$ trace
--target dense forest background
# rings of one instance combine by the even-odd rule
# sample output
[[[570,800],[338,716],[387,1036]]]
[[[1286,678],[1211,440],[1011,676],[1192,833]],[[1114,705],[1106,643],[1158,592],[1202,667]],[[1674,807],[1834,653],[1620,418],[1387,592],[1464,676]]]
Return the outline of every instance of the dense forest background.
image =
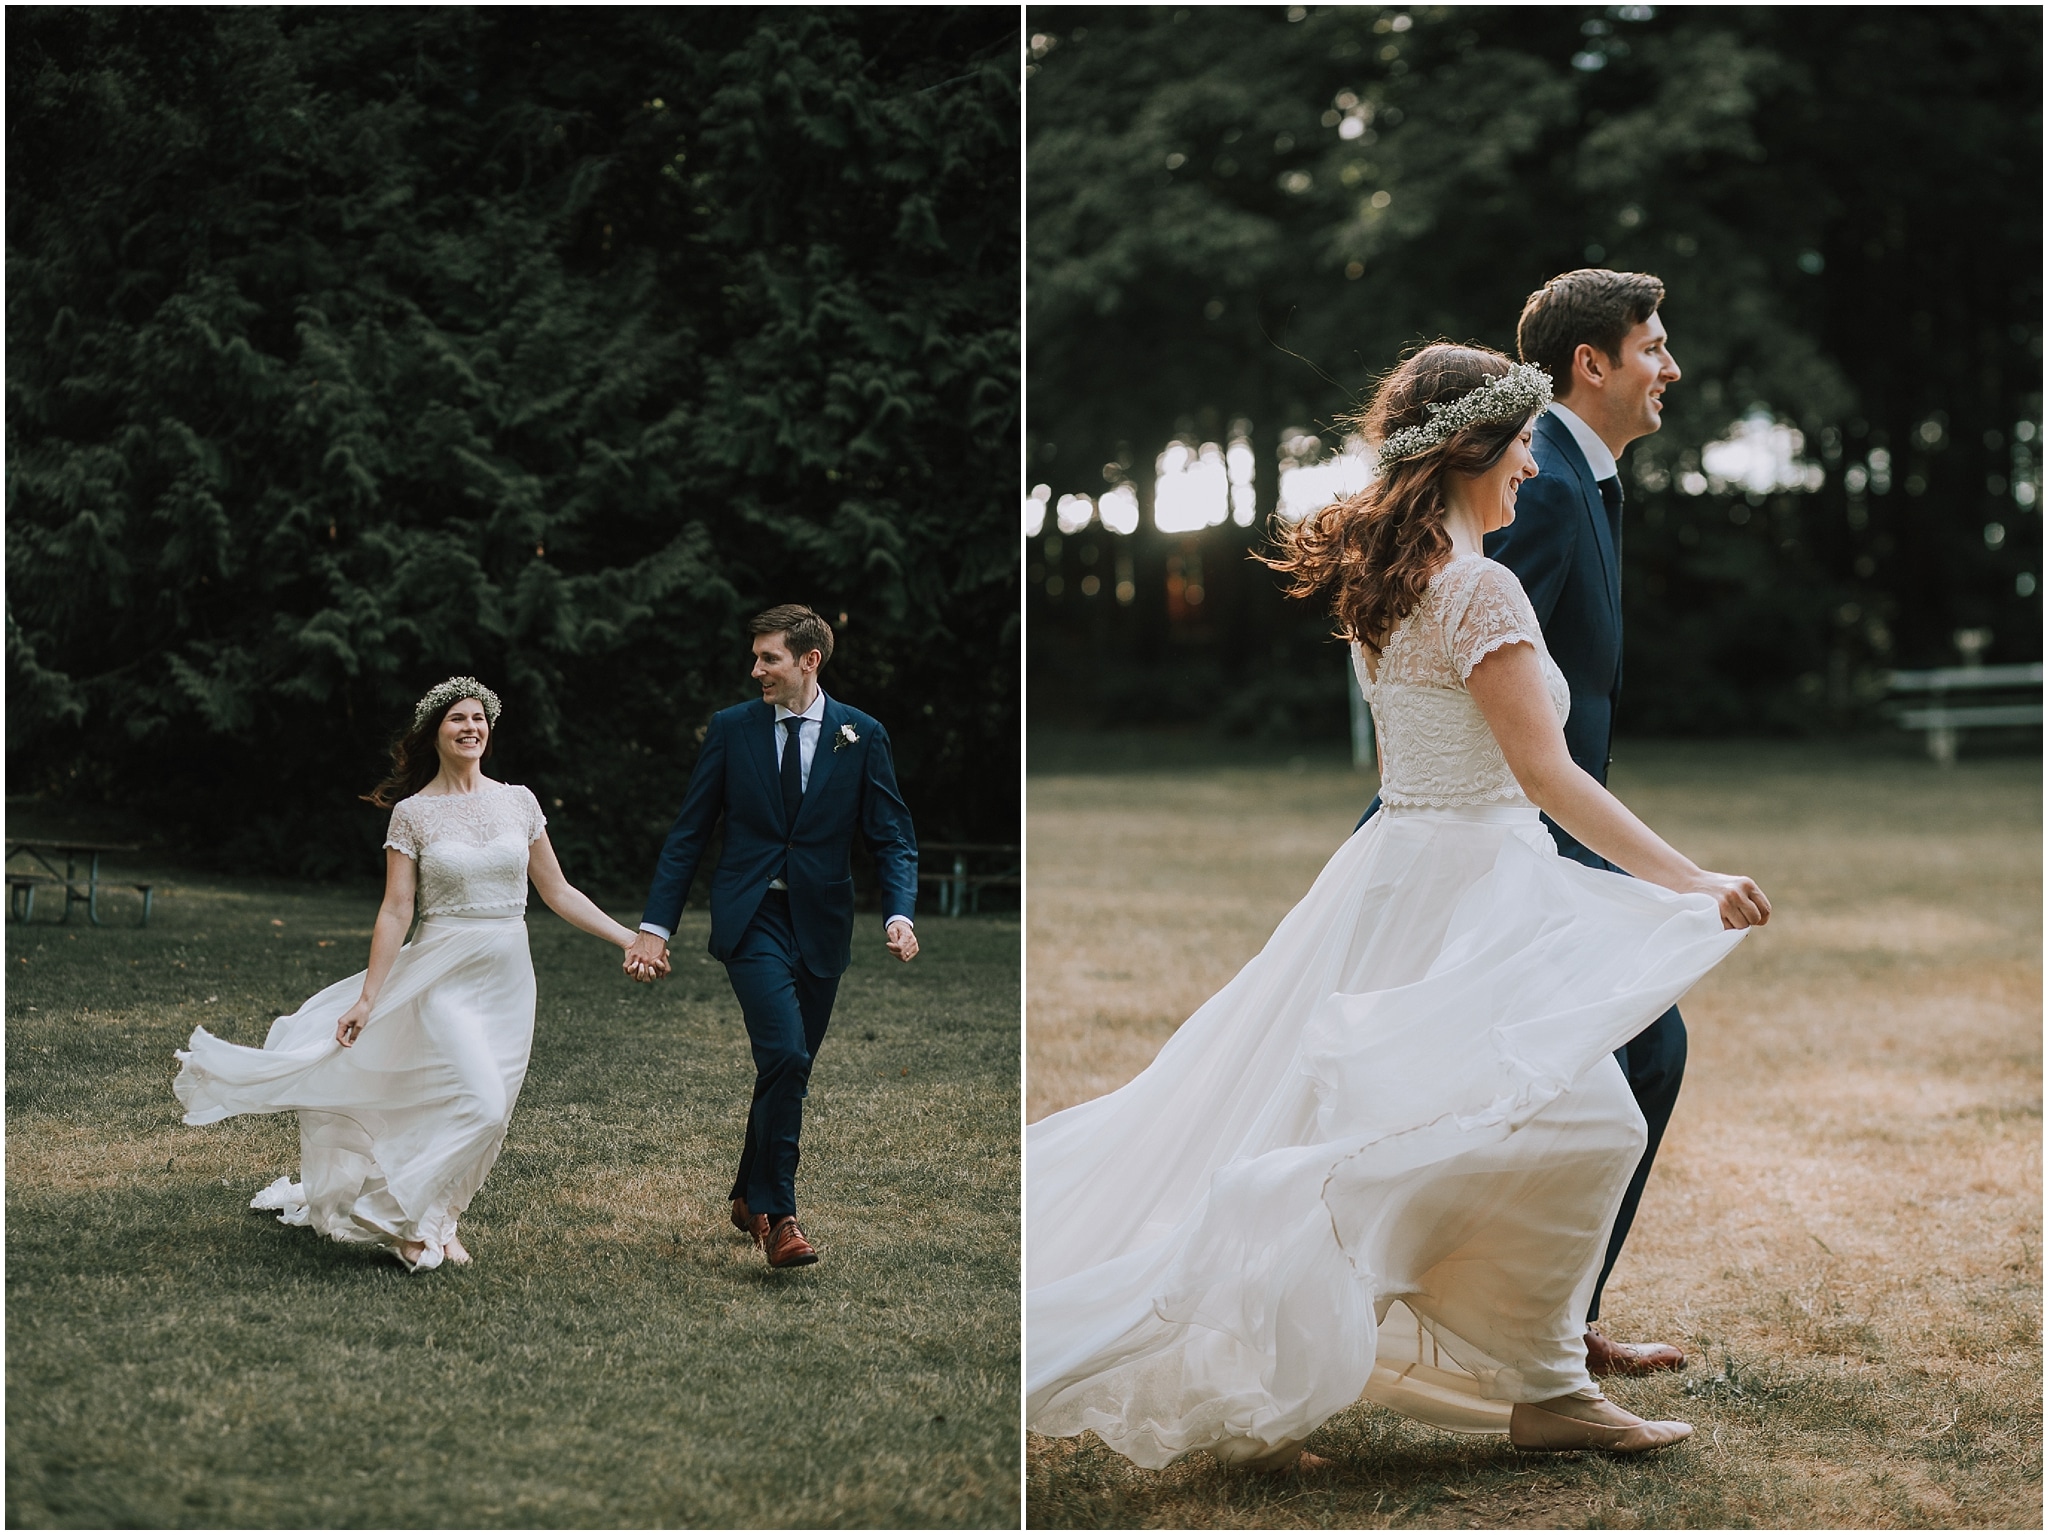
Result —
[[[7,663],[9,792],[138,814],[169,839],[242,865],[313,873],[375,865],[383,815],[357,803],[421,692],[449,673],[474,672],[506,698],[492,772],[537,789],[573,877],[638,881],[674,810],[709,713],[751,695],[744,618],[774,601],[806,601],[833,619],[841,639],[824,684],[890,726],[905,790],[925,839],[1017,840],[1015,777],[987,766],[1015,755],[1017,736],[1017,12],[999,8],[215,7],[25,7],[7,25]]]
[[[1281,602],[1272,575],[1246,562],[1275,504],[1280,459],[1324,461],[1344,444],[1343,415],[1404,347],[1424,338],[1476,339],[1509,351],[1523,298],[1556,272],[1592,265],[1659,273],[1681,382],[1667,392],[1663,430],[1629,449],[1624,733],[1808,732],[1869,725],[1886,669],[2041,656],[2041,11],[2025,7],[1041,7],[1028,12],[1028,485],[1043,487],[1026,572],[1032,726],[1175,725],[1274,739],[1343,739],[1347,671],[1322,616]],[[1155,461],[1175,442],[1221,477],[1234,440],[1255,478],[1256,518],[1172,533],[1155,525]]]

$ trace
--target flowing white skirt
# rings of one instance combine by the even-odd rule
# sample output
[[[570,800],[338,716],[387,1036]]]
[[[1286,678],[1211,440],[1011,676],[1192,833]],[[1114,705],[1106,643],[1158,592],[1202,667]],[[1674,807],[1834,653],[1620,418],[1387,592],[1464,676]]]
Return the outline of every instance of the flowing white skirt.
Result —
[[[395,1248],[403,1240],[427,1244],[418,1267],[436,1267],[461,1215],[497,1159],[528,1064],[534,1026],[535,986],[524,916],[429,916],[399,954],[357,1043],[344,1049],[334,1037],[339,1018],[361,995],[363,972],[326,988],[273,1025],[261,1050],[235,1045],[196,1029],[173,1085],[194,1126],[238,1115],[297,1111],[301,1135],[300,1179],[280,1178],[253,1199],[252,1208],[277,1210],[287,1224],[306,1225],[336,1240]]]
[[[1146,1070],[1119,1090],[1027,1128],[1027,1423],[1041,1434],[1094,1432],[1135,1463],[1155,1469],[1202,1448],[1233,1464],[1295,1444],[1363,1394],[1445,1429],[1504,1433],[1510,1404],[1591,1390],[1583,1348],[1584,1315],[1618,1205],[1644,1145],[1645,1126],[1612,1053],[1675,1002],[1743,936],[1723,930],[1714,903],[1562,859],[1532,808],[1496,806],[1440,811],[1381,811],[1346,842],[1258,956],[1177,1031]]]

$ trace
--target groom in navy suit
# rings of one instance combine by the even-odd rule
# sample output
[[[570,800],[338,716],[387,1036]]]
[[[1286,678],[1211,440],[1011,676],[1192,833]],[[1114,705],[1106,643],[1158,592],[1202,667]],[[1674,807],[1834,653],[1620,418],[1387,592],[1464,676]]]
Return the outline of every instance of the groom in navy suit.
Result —
[[[1527,300],[1517,328],[1520,359],[1544,368],[1553,380],[1554,404],[1534,424],[1532,447],[1540,472],[1518,489],[1513,522],[1485,539],[1485,553],[1514,571],[1530,598],[1552,656],[1569,683],[1571,699],[1564,737],[1574,763],[1605,785],[1622,676],[1621,554],[1623,493],[1616,460],[1627,444],[1660,429],[1663,389],[1680,378],[1658,310],[1665,294],[1661,280],[1649,275],[1588,268],[1556,276]],[[1637,1374],[1684,1367],[1684,1353],[1668,1343],[1630,1344],[1609,1339],[1597,1324],[1604,1285],[1625,1242],[1678,1094],[1687,1054],[1685,1024],[1674,1006],[1616,1053],[1649,1130],[1646,1149],[1625,1192],[1588,1310],[1588,1366],[1594,1375]],[[1544,820],[1562,855],[1596,868],[1613,868],[1545,816]]]
[[[1624,498],[1616,460],[1627,444],[1660,429],[1663,390],[1680,378],[1658,310],[1665,294],[1660,279],[1647,275],[1588,268],[1555,277],[1527,300],[1518,325],[1517,346],[1523,361],[1543,367],[1553,379],[1554,403],[1533,427],[1533,450],[1541,472],[1519,489],[1513,522],[1487,538],[1485,552],[1514,571],[1530,597],[1551,654],[1571,687],[1565,737],[1573,761],[1604,785],[1610,764],[1613,725],[1622,682],[1621,560]],[[1629,1374],[1684,1367],[1684,1354],[1670,1344],[1627,1344],[1608,1339],[1597,1324],[1603,1288],[1625,1241],[1678,1093],[1686,1060],[1686,1032],[1675,1006],[1616,1053],[1648,1128],[1647,1146],[1623,1197],[1588,1313],[1588,1364],[1594,1374]],[[1613,868],[1545,817],[1561,854],[1596,868]]]
[[[675,822],[663,846],[638,937],[627,952],[626,970],[640,981],[668,973],[667,947],[714,829],[723,816],[725,840],[710,886],[710,953],[724,964],[745,1018],[757,1074],[739,1166],[730,1194],[733,1224],[752,1235],[776,1269],[814,1263],[818,1255],[796,1221],[795,1189],[803,1099],[851,950],[854,894],[848,855],[857,830],[867,843],[880,875],[888,950],[906,963],[919,951],[912,918],[917,877],[914,827],[897,787],[886,732],[873,718],[823,694],[816,678],[834,648],[831,628],[809,608],[787,604],[766,610],[749,623],[761,699],[713,715]]]

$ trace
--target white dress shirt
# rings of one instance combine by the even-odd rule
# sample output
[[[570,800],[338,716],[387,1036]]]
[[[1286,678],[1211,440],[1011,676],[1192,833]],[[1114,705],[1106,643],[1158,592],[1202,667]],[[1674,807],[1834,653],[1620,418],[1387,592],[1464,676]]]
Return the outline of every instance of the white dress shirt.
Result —
[[[1618,466],[1612,453],[1605,444],[1584,421],[1562,403],[1553,401],[1548,410],[1565,426],[1581,450],[1596,483],[1606,479],[1618,477]]]
[[[807,791],[812,767],[821,738],[826,697],[820,688],[805,709],[797,711],[780,704],[775,705],[776,760],[779,773],[790,733],[784,728],[784,721],[795,717],[803,722],[797,729],[800,781],[803,790]],[[642,921],[639,930],[655,934],[666,942],[673,933],[659,925]],[[895,914],[886,919],[885,927],[899,921],[914,927],[914,922],[907,915]],[[771,881],[767,888],[787,892],[785,880],[778,878]]]
[[[790,734],[783,722],[792,719],[800,720],[796,733],[799,750],[799,768],[801,791],[807,791],[812,765],[822,732],[822,724],[826,698],[820,688],[804,711],[796,711],[779,704],[775,706],[775,729],[778,774],[782,771]],[[787,891],[786,881],[779,878],[770,882],[768,889]]]

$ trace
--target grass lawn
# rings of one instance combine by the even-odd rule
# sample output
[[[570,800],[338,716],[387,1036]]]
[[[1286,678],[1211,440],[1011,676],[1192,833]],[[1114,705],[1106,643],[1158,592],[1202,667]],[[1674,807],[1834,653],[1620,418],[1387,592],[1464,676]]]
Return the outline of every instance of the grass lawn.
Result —
[[[1615,1337],[1679,1341],[1694,1358],[1686,1372],[1609,1386],[1632,1411],[1693,1422],[1694,1439],[1648,1460],[1521,1456],[1501,1440],[1440,1434],[1368,1404],[1338,1415],[1309,1442],[1333,1469],[1279,1480],[1225,1471],[1204,1454],[1157,1473],[1135,1469],[1096,1440],[1028,1440],[1027,1517],[1033,1527],[2041,1527],[2041,765],[2038,758],[1968,758],[1949,772],[1900,750],[1715,743],[1621,748],[1613,777],[1620,796],[1704,865],[1755,875],[1777,914],[1683,1002],[1692,1048],[1685,1087],[1604,1309]],[[1092,772],[1068,758],[1030,780],[1029,1118],[1112,1089],[1142,1068],[1181,1020],[1254,954],[1350,828],[1371,794],[1371,779],[1331,765],[1147,767],[1123,751]]]
[[[376,892],[169,875],[161,871],[151,927],[9,926],[7,933],[7,1517],[12,1526],[1011,1526],[1018,1521],[1018,926],[1014,919],[921,920],[922,956],[904,968],[883,953],[879,919],[865,916],[809,1098],[800,1199],[821,1263],[777,1275],[727,1222],[724,1202],[752,1078],[743,1029],[721,967],[704,955],[705,918],[686,915],[672,978],[652,988],[625,982],[613,951],[534,906],[529,916],[540,997],[533,1063],[502,1158],[462,1224],[476,1264],[419,1275],[246,1209],[251,1193],[298,1162],[292,1116],[186,1128],[170,1091],[173,1052],[199,1023],[237,1042],[260,1043],[272,1017],[364,963]]]

